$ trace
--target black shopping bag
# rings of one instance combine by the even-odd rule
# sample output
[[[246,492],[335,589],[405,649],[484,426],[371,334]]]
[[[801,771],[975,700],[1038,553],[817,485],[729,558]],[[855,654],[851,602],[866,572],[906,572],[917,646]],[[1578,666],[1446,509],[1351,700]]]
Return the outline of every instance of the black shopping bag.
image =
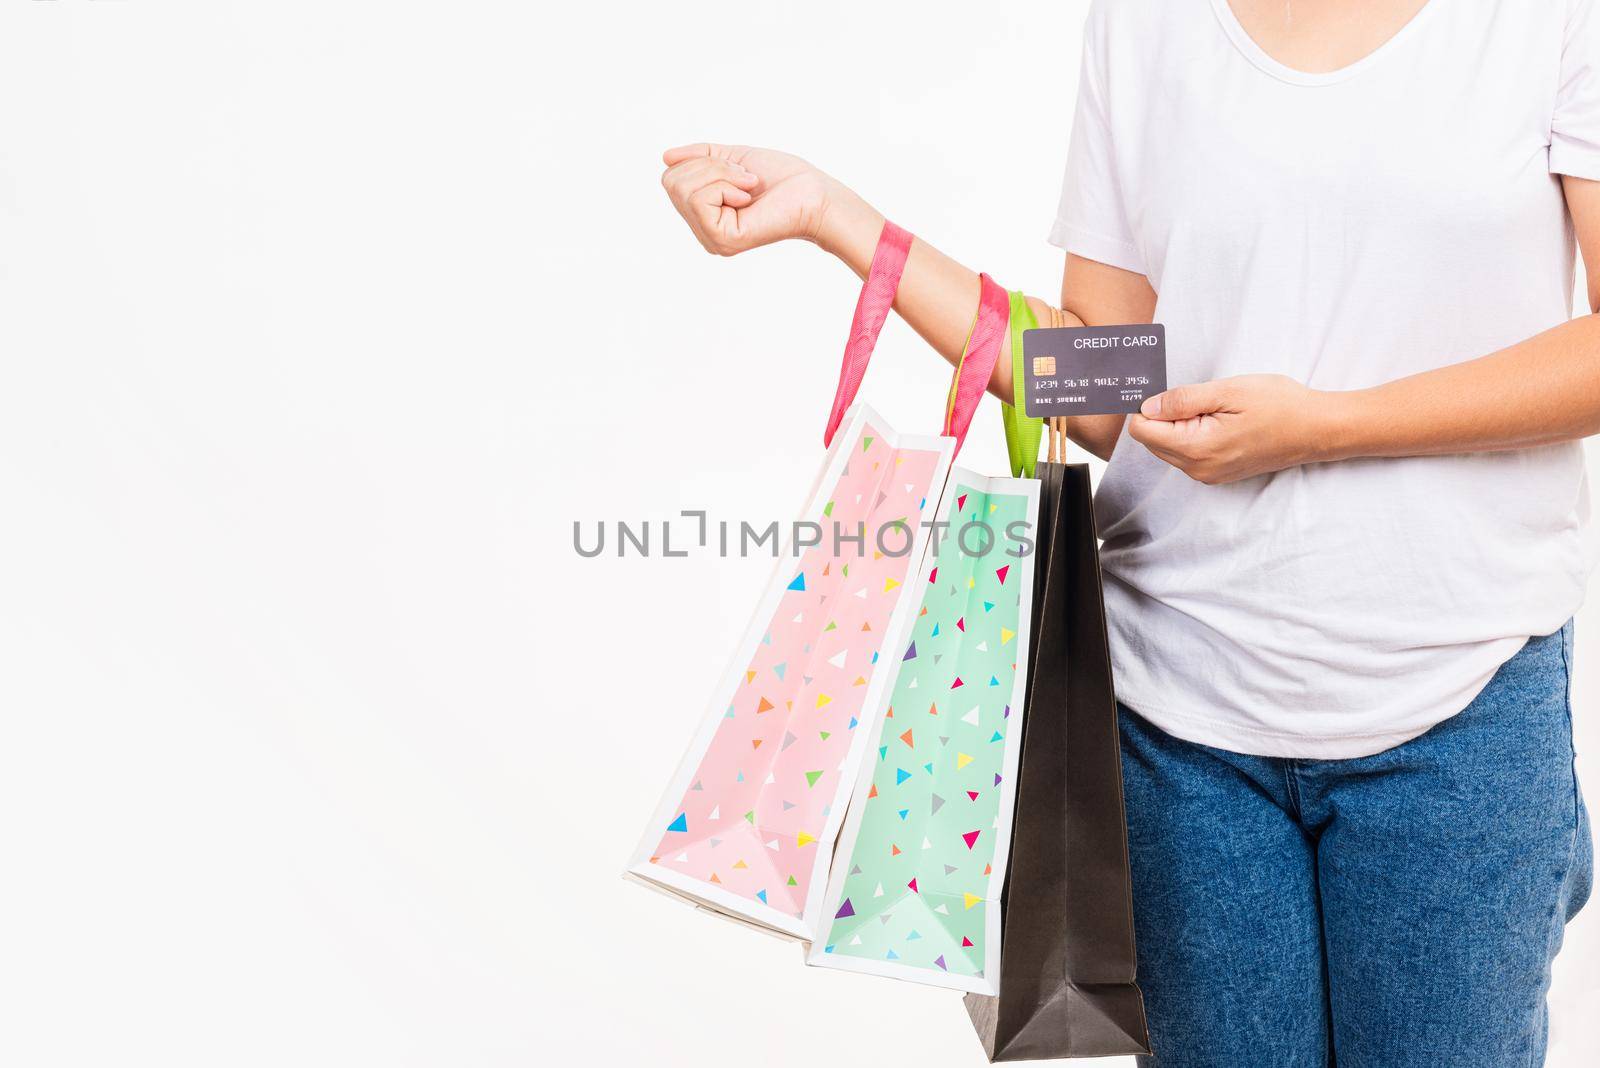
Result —
[[[964,1002],[991,1062],[1150,1053],[1142,996],[1135,982],[1135,948],[1117,719],[1087,465],[1039,464],[1041,492],[1028,694],[1009,874],[1003,896],[1002,966],[998,996],[967,994]]]

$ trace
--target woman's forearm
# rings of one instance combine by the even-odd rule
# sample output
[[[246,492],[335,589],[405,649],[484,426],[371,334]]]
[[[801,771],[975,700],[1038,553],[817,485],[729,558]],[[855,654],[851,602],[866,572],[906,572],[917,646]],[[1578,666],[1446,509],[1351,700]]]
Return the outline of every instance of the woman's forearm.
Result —
[[[977,307],[980,288],[979,275],[919,238],[913,240],[893,306],[915,331],[952,365],[959,361]],[[866,277],[885,218],[852,190],[832,182],[816,236],[817,245],[840,259],[860,277]],[[988,388],[1007,403],[1013,397],[1008,335]],[[1031,296],[1029,302],[1041,326],[1083,324],[1075,317]]]
[[[893,307],[924,340],[954,366],[959,361],[977,305],[980,288],[979,275],[918,238],[912,243]],[[866,277],[885,218],[851,190],[832,182],[815,236],[816,243],[848,265],[859,276]],[[1101,458],[1108,457],[1122,426],[1121,416],[1066,419],[1068,437]],[[1014,395],[1008,331],[988,386],[989,391],[1009,404]],[[1082,326],[1084,318],[1032,296],[1026,298],[1039,326]]]
[[[1590,315],[1562,324],[1521,343],[1480,358],[1403,378],[1369,389],[1329,394],[1331,438],[1326,458],[1391,457],[1508,449],[1564,442],[1600,433],[1600,316]]]

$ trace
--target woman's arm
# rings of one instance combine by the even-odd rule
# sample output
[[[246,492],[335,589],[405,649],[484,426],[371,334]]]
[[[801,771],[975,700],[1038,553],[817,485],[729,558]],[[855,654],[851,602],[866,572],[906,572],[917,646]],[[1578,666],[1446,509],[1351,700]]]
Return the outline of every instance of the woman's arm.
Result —
[[[666,151],[663,183],[676,207],[708,251],[727,256],[782,239],[809,239],[865,277],[884,221],[883,216],[846,187],[796,157],[760,148],[697,144]],[[980,288],[977,274],[918,239],[912,245],[894,304],[895,310],[949,363],[958,361],[970,327]],[[1156,298],[1144,276],[1070,255],[1064,275],[1060,309],[1031,296],[1027,299],[1041,326],[1066,326],[1150,322]],[[1120,415],[1066,419],[1068,436],[1103,459],[1110,454],[1124,421]],[[1013,396],[1008,334],[988,387],[1008,403]]]
[[[1366,389],[1340,392],[1316,391],[1278,375],[1249,375],[1175,388],[1146,402],[1144,414],[1131,417],[1130,435],[1192,477],[1208,483],[1227,482],[1304,463],[1362,457],[1394,457],[1520,448],[1573,440],[1600,432],[1600,315],[1589,314],[1498,352]],[[1589,279],[1590,313],[1600,311],[1600,183],[1564,176],[1563,186]]]

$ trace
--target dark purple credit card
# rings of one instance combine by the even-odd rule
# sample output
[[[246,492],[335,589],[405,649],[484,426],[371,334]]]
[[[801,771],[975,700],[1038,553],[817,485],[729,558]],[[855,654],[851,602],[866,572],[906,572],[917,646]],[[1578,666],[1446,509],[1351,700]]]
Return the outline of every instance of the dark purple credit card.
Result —
[[[1159,323],[1138,325],[1031,329],[1023,332],[1024,406],[1025,415],[1043,418],[1137,412],[1145,399],[1167,389],[1165,327]]]

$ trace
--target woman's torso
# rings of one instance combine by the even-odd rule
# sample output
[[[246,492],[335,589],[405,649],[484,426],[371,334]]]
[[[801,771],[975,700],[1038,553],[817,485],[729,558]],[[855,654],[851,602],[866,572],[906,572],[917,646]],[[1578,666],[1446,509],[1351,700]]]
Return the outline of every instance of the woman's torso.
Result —
[[[1276,63],[1249,40],[1223,0],[1126,0],[1099,5],[1106,121],[1127,230],[1159,299],[1154,318],[1167,326],[1171,384],[1256,372],[1284,373],[1321,390],[1358,389],[1486,354],[1537,334],[1570,316],[1574,246],[1558,179],[1550,173],[1551,125],[1562,83],[1567,4],[1433,0],[1394,38],[1349,68],[1305,76]],[[1590,564],[1583,457],[1579,444],[1494,453],[1310,465],[1218,487],[1193,482],[1123,435],[1096,496],[1120,697],[1172,732],[1231,749],[1308,756],[1355,756],[1401,742],[1460,709],[1529,635],[1555,631],[1576,609]]]

